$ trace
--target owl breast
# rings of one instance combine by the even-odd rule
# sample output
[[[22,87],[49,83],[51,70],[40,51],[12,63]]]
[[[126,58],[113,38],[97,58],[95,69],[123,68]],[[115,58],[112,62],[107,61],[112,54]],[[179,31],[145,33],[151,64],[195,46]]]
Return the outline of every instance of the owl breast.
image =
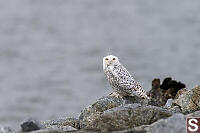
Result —
[[[131,89],[133,86],[134,81],[132,77],[127,71],[128,70],[124,69],[120,66],[116,66],[112,67],[108,67],[105,72],[105,73],[110,84],[114,90],[115,91],[121,94],[122,95],[130,95],[132,93],[132,89]]]

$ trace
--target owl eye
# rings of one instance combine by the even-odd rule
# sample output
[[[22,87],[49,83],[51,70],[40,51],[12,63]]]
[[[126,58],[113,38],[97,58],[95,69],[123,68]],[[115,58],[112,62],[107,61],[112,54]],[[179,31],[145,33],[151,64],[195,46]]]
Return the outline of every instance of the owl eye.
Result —
[[[116,60],[116,58],[113,58],[113,60]]]
[[[105,58],[105,60],[108,60],[108,58]]]

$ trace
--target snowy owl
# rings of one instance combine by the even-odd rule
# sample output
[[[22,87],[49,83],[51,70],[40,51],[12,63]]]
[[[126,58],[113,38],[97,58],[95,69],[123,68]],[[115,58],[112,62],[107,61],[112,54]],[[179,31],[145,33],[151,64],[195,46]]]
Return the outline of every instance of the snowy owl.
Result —
[[[135,92],[141,96],[141,97],[149,99],[145,92],[139,83],[135,81],[133,77],[131,75],[126,69],[119,61],[117,57],[112,55],[109,55],[103,58],[103,70],[110,84],[114,90],[113,96],[120,97],[126,96],[130,96]]]

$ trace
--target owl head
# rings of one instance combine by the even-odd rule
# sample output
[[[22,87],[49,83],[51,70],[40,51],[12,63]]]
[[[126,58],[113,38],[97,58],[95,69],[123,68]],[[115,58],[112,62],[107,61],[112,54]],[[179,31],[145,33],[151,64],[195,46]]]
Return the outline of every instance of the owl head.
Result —
[[[109,66],[114,66],[119,64],[119,62],[118,57],[111,55],[107,55],[109,56],[105,56],[103,59],[103,69],[104,69]]]

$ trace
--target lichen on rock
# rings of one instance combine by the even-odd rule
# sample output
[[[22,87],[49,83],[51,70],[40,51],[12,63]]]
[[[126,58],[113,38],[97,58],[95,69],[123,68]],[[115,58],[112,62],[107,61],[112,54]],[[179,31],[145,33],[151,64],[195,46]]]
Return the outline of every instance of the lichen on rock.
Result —
[[[60,119],[50,120],[43,122],[43,124],[45,127],[45,128],[54,130],[63,131],[72,131],[80,129],[80,127],[79,120],[75,118],[58,118]]]
[[[200,86],[196,86],[198,87],[194,87],[193,89],[183,92],[182,96],[181,94],[176,100],[175,98],[174,104],[179,106],[184,114],[187,114],[195,111],[200,110]]]

